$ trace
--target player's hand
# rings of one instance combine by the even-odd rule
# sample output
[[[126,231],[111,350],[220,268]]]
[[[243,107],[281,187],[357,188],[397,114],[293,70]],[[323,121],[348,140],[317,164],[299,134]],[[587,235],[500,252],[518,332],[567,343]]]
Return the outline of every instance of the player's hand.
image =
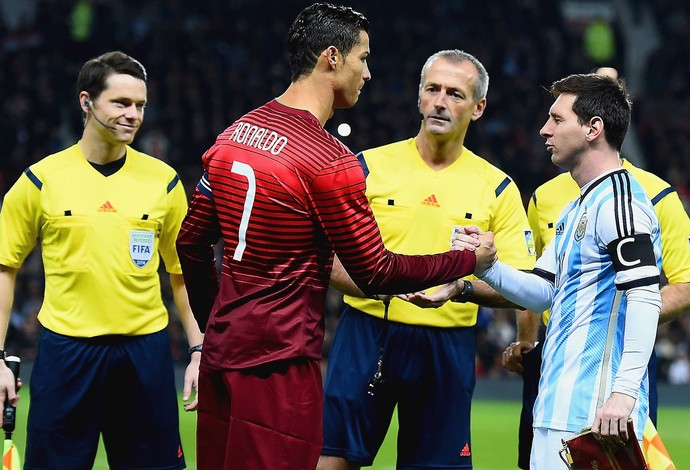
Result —
[[[617,392],[613,392],[603,406],[597,410],[592,428],[593,432],[610,443],[621,444],[628,439],[627,430],[627,421],[636,403],[636,399],[628,395]]]
[[[480,245],[479,235],[485,233],[475,226],[456,226],[454,229],[453,236],[451,242],[451,250],[462,251],[473,251]]]
[[[196,353],[191,354],[190,361],[185,371],[184,379],[183,392],[182,398],[184,403],[183,406],[184,410],[188,412],[197,410],[198,404],[198,383],[199,367],[201,356],[201,354]]]
[[[478,235],[480,245],[475,249],[476,263],[474,273],[478,278],[493,265],[497,260],[497,251],[494,242],[494,237],[492,232],[489,231]]]
[[[502,366],[507,370],[520,374],[524,373],[524,368],[522,362],[522,355],[531,350],[536,346],[536,343],[531,341],[518,341],[510,344],[505,350],[502,355]]]

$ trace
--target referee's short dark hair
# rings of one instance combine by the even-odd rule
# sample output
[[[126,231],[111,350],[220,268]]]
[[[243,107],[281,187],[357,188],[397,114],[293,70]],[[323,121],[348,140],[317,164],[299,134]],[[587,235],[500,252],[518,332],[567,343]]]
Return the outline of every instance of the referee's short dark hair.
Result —
[[[84,90],[88,93],[92,100],[97,98],[106,88],[106,81],[112,74],[126,74],[142,80],[146,83],[147,77],[147,73],[144,67],[140,62],[128,55],[120,51],[112,51],[91,59],[86,62],[82,67],[78,76],[76,87],[77,94]]]

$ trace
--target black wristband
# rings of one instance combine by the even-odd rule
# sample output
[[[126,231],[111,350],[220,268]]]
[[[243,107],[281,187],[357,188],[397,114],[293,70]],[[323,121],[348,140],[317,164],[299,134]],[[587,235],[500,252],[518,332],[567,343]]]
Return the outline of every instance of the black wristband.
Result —
[[[449,300],[453,302],[460,303],[466,303],[473,294],[473,287],[472,282],[467,280],[463,280],[463,289],[459,294]]]
[[[0,350],[0,360],[4,360],[7,356],[6,351],[2,350]]]
[[[202,344],[198,344],[190,348],[189,349],[188,351],[190,355],[193,353],[197,352],[201,353],[202,351]]]

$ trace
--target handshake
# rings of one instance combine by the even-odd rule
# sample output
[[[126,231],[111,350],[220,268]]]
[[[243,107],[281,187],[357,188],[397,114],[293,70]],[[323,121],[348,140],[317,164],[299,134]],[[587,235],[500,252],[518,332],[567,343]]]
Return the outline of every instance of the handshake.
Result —
[[[492,232],[484,232],[476,226],[455,226],[451,235],[450,250],[455,251],[473,251],[476,256],[476,262],[474,274],[478,277],[490,268],[497,260],[496,249],[494,243],[494,237]],[[449,300],[457,299],[459,295],[464,293],[465,283],[462,279],[448,283],[430,292],[422,291],[396,296],[401,299],[414,304],[422,308],[438,308],[444,305]],[[473,296],[484,297],[483,305],[501,307],[505,306],[501,303],[494,305],[486,301],[486,293],[482,294],[474,290]],[[468,298],[464,300],[453,300],[457,302],[465,302]]]
[[[475,226],[455,226],[453,232],[451,243],[451,250],[464,251],[474,251],[476,256],[476,264],[474,273],[478,278],[497,261],[497,255],[493,233],[489,231],[485,232]]]

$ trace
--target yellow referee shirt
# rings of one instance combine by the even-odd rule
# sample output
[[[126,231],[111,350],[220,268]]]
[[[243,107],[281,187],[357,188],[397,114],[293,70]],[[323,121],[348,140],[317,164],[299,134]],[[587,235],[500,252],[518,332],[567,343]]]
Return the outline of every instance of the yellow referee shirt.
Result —
[[[416,148],[415,139],[406,140],[362,152],[367,172],[366,192],[386,246],[390,250],[405,254],[422,254],[449,251],[454,226],[474,225],[485,231],[493,231],[499,256],[502,261],[522,270],[532,270],[535,260],[535,254],[532,235],[518,188],[506,174],[464,147],[459,158],[451,166],[439,171],[432,170],[424,163]],[[424,309],[394,297],[389,308],[389,320],[408,324],[443,327],[473,326],[476,322],[478,305],[448,302],[438,309]],[[383,302],[346,296],[345,303],[366,313],[383,318]]]
[[[74,337],[91,337],[105,335],[143,335],[164,329],[168,322],[168,314],[162,300],[158,267],[161,256],[169,273],[181,273],[175,247],[176,236],[187,209],[186,193],[174,170],[163,162],[127,147],[125,165],[113,175],[105,177],[90,165],[77,144],[31,166],[6,194],[0,215],[0,264],[18,269],[39,239],[46,278],[44,301],[38,316],[41,325],[55,332]]]

